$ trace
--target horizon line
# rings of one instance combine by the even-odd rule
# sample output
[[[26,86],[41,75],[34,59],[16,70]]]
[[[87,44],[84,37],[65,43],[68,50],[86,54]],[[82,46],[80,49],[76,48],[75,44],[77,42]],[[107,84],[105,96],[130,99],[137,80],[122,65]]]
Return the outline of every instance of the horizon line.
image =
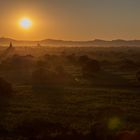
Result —
[[[78,41],[82,42],[91,41],[98,41],[96,40],[105,41],[118,41],[116,40],[125,41],[140,41],[140,39],[125,39],[119,38],[108,40],[110,39],[105,39],[97,38],[85,40],[72,40],[62,39],[50,38],[40,39],[32,40],[28,40],[24,39],[26,40],[22,39],[17,39],[10,37],[5,37],[1,36],[0,39],[10,39],[14,41],[32,41],[30,42],[38,41],[51,40],[64,41],[65,41],[80,42]]]

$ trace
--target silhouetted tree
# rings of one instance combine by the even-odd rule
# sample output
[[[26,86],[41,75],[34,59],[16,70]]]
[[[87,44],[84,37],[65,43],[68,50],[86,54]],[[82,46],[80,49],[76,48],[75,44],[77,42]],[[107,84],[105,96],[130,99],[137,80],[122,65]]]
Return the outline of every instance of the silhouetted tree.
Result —
[[[2,78],[0,78],[0,96],[4,96],[11,95],[13,93],[13,89],[11,84]]]
[[[32,72],[34,68],[35,63],[34,61],[34,57],[30,55],[23,56],[15,55],[12,57],[2,61],[0,66],[0,70],[1,70],[3,75],[7,77],[9,79],[15,81],[21,81],[28,82],[31,76]],[[16,73],[20,73],[19,75]]]
[[[120,62],[120,69],[123,70],[128,70],[126,71],[131,70],[135,70],[139,67],[138,66],[133,60],[125,59],[127,60],[122,60],[124,61]]]
[[[60,66],[56,66],[55,70],[57,75],[56,76],[55,78],[56,84],[60,86],[61,85],[62,86],[66,85],[73,84],[75,83],[74,76],[73,78],[72,74],[68,73],[64,68],[62,65],[58,65]]]
[[[37,89],[41,89],[41,90],[49,87],[54,86],[55,82],[56,82],[55,77],[56,77],[56,73],[53,71],[49,70],[45,68],[39,68],[33,72],[32,75],[32,84],[33,88]]]
[[[66,56],[66,57],[69,63],[70,62],[72,64],[76,64],[77,62],[77,58],[75,54],[74,53],[72,54]]]
[[[96,60],[92,60],[92,59],[88,61],[82,66],[82,71],[84,76],[91,76],[95,74],[101,70],[101,68],[100,63]]]
[[[81,57],[80,55],[78,62],[79,60],[79,64],[84,65],[91,59],[86,55],[82,55]]]

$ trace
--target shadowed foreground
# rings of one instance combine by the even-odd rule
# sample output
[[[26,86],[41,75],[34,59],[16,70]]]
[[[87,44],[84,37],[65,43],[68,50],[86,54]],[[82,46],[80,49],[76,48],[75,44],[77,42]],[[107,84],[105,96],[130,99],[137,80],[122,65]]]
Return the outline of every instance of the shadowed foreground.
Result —
[[[117,48],[102,49],[82,48],[48,48],[46,52],[45,48],[32,50],[31,48],[26,49],[22,48],[13,49],[13,46],[9,46],[8,51],[3,50],[1,54],[0,73],[0,139],[5,140],[70,140],[74,139],[79,140],[140,140],[139,130],[140,132],[140,98],[139,94],[140,88],[140,61],[139,57],[140,53],[140,49],[132,49],[131,51],[127,48],[123,49]],[[133,60],[129,58],[133,55]]]

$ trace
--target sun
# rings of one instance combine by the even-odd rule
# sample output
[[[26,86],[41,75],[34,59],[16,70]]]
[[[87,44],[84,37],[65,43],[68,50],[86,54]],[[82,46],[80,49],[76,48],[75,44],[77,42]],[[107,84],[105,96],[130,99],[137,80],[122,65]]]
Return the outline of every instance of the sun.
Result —
[[[27,30],[31,28],[32,24],[32,20],[28,18],[22,18],[19,22],[20,27],[22,27],[22,28]]]

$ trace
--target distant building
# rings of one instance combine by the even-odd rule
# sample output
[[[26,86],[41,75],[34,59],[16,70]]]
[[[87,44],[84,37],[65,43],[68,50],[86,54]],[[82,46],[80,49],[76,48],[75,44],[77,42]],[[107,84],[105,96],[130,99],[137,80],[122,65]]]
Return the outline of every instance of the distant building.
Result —
[[[13,46],[11,41],[9,47],[12,48]]]
[[[6,53],[10,53],[14,51],[15,49],[12,44],[12,43],[11,41],[9,46],[5,51]]]
[[[15,46],[14,48],[12,42],[10,42],[9,47],[5,50],[3,52],[0,57],[1,60],[3,60],[14,55],[15,53]]]

